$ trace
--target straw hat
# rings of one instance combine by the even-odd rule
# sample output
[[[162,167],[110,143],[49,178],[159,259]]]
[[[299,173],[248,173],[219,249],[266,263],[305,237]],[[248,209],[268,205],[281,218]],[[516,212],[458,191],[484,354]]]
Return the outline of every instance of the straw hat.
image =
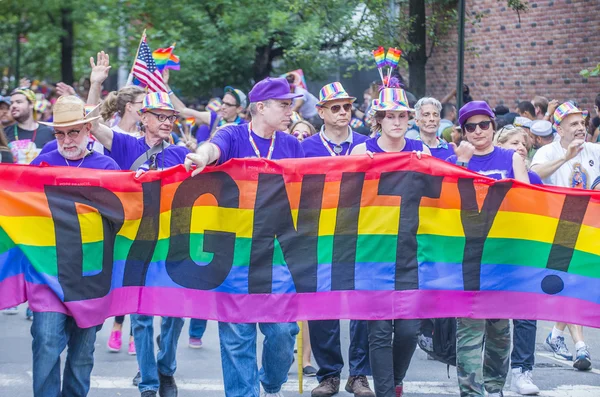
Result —
[[[90,113],[86,116],[85,104],[81,99],[73,95],[59,97],[53,107],[53,122],[45,122],[39,121],[39,123],[45,125],[53,127],[67,127],[91,122],[100,118],[100,116],[89,117]]]

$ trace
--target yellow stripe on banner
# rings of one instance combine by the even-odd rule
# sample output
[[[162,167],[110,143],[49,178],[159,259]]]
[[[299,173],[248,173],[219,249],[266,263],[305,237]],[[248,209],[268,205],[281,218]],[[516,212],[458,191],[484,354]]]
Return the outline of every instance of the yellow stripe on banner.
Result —
[[[212,206],[210,207],[194,207],[192,211],[191,229],[189,233],[200,234],[207,230],[219,231],[235,233],[236,237],[245,238],[252,238],[254,210],[250,209],[243,209],[225,208]],[[160,221],[159,239],[169,238],[171,230],[171,211],[161,212]]]
[[[456,237],[463,237],[464,235],[460,214],[460,210],[456,209],[445,209],[433,207],[420,207],[419,212],[419,223],[418,234],[436,235]]]
[[[514,212],[502,212],[497,213],[495,219],[488,236],[490,238],[504,238],[528,240],[550,243],[553,242],[558,224],[558,219],[539,215]]]
[[[362,207],[359,214],[358,231],[358,235],[393,235],[398,233],[400,211],[400,207],[392,207],[371,206],[367,207]]]
[[[79,222],[81,230],[82,242],[87,243],[98,242],[103,241],[104,237],[103,231],[102,218],[99,213],[94,211],[95,212],[91,212],[83,214],[78,214]]]
[[[582,225],[579,234],[578,239],[575,245],[575,249],[581,251],[596,255],[600,255],[600,244],[598,244],[600,237],[600,229],[586,225]]]
[[[6,217],[2,216],[0,219],[0,224],[4,230],[15,244],[38,246],[54,246],[56,242],[55,237],[55,233],[53,219],[46,217]]]
[[[118,235],[126,238],[132,241],[136,238],[141,220],[142,219],[136,219],[134,220],[126,220],[123,225],[123,226],[119,232]]]

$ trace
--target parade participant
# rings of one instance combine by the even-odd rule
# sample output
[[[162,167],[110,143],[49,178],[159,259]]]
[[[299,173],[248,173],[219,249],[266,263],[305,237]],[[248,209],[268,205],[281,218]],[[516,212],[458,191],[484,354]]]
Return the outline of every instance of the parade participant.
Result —
[[[289,129],[291,135],[297,138],[301,143],[305,140],[316,134],[316,130],[312,124],[305,120],[300,120],[293,122]]]
[[[585,141],[586,132],[584,111],[580,110],[570,102],[565,102],[558,107],[553,115],[554,125],[561,140],[553,142],[538,149],[532,160],[531,169],[539,174],[546,185],[584,189],[592,189],[592,184],[600,175],[600,146]],[[576,356],[573,366],[580,370],[591,370],[592,363],[588,348],[584,341],[583,326],[563,323],[556,323],[545,342],[546,348],[553,352],[555,357],[569,361],[573,359],[573,355],[569,351],[564,341],[564,330],[568,326],[576,348]]]
[[[501,128],[494,136],[494,145],[506,149],[515,151],[527,163],[528,156],[527,147],[529,138],[528,133],[525,129],[510,124]],[[540,177],[534,172],[528,170],[528,174],[531,184],[543,184]],[[536,122],[544,122],[542,119]]]
[[[396,319],[394,320],[384,320],[368,321],[368,334],[370,361],[375,389],[375,395],[383,397],[403,396],[403,382],[417,344],[418,333],[420,325],[420,320],[414,319]],[[408,127],[409,113],[414,112],[409,106],[405,91],[400,88],[382,88],[378,99],[373,100],[372,109],[375,113],[374,122],[372,129],[376,136],[356,146],[352,151],[352,155],[370,153],[410,152],[417,151],[420,158],[421,152],[430,155],[429,148],[420,141],[404,138]]]
[[[34,110],[36,102],[36,97],[32,90],[24,88],[17,88],[11,94],[11,99],[10,112],[16,123],[10,126],[5,127],[4,131],[8,139],[10,148],[16,163],[23,164],[29,164],[39,153],[45,144],[54,139],[52,128],[36,122],[35,117]]]
[[[3,130],[9,126],[14,125],[15,121],[12,116],[10,110],[10,106],[11,104],[9,96],[0,96],[0,128]]]
[[[189,170],[193,163],[197,166],[192,175],[196,175],[208,165],[215,163],[221,164],[232,158],[244,158],[255,157],[273,160],[288,158],[304,158],[304,153],[297,139],[283,131],[288,127],[292,113],[292,100],[297,95],[291,94],[288,82],[283,78],[266,78],[255,85],[249,94],[252,122],[249,124],[224,127],[217,132],[210,142],[199,146],[196,153],[187,155],[186,166]],[[262,367],[259,372],[257,366],[256,353],[257,323],[231,323],[219,322],[219,331],[225,391],[226,397],[258,397],[261,383],[264,390],[263,396],[282,397],[281,387],[287,380],[287,373],[293,361],[295,337],[299,330],[297,323],[259,323],[258,327],[265,336],[263,347]]]
[[[1,129],[0,132],[0,163],[12,163],[14,162],[12,154],[8,146],[8,141],[3,131]],[[9,313],[13,314],[15,311],[14,309],[10,309],[10,311],[4,313]]]
[[[431,155],[439,159],[444,160],[454,153],[452,147],[440,137],[437,136],[441,119],[442,104],[437,99],[425,97],[420,99],[415,106],[415,117],[416,123],[419,128],[419,134],[417,139],[420,140],[429,148]]]
[[[101,109],[101,114],[104,121],[110,123],[116,114],[119,118],[117,124],[112,126],[112,131],[130,135],[134,137],[140,137],[142,134],[139,127],[140,119],[139,111],[142,106],[143,100],[146,94],[143,88],[136,86],[128,86],[116,91],[111,91],[102,104]],[[93,90],[90,87],[90,92]]]
[[[31,326],[33,359],[33,395],[37,397],[86,396],[90,388],[90,379],[94,361],[93,355],[95,348],[96,332],[102,327],[79,328],[72,317],[59,312],[34,312]],[[63,96],[58,99],[53,108],[53,122],[46,125],[53,127],[58,144],[57,150],[39,156],[32,161],[32,165],[46,164],[52,166],[114,170],[119,170],[118,165],[109,157],[96,152],[89,152],[87,148],[92,122],[100,117],[85,117],[84,102],[75,96]],[[61,389],[60,356],[63,350],[68,347],[64,370],[62,387]]]
[[[480,396],[501,397],[508,372],[510,347],[510,329],[509,320],[457,318],[457,341],[456,354],[457,376],[461,396]],[[486,102],[474,101],[463,106],[459,111],[459,123],[466,139],[455,149],[455,155],[449,157],[447,161],[495,179],[513,178],[522,182],[529,183],[525,162],[518,153],[492,145],[495,127],[494,114]]]
[[[331,157],[348,155],[356,145],[365,142],[368,138],[353,131],[349,125],[351,120],[352,105],[356,98],[349,95],[339,81],[324,86],[320,91],[317,107],[319,117],[323,120],[323,125],[318,133],[304,140],[302,146],[306,157]],[[339,392],[341,372],[344,365],[341,349],[340,336],[340,324],[339,320],[308,321],[310,332],[311,344],[315,359],[319,367],[317,374],[319,385],[310,393],[314,397],[329,397]],[[369,387],[366,376],[370,375],[368,348],[368,331],[366,321],[350,320],[349,372],[350,376],[345,388],[349,393],[353,393],[357,396],[375,396]]]

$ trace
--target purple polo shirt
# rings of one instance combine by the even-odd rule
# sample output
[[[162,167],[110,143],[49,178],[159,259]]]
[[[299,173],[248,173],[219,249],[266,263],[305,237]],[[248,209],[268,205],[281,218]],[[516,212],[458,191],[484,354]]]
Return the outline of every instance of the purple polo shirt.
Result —
[[[303,140],[301,145],[306,157],[328,157],[332,156],[325,146],[325,144],[333,151],[336,145],[328,140],[325,136],[321,140],[320,132]],[[367,136],[351,131],[351,143],[349,138],[340,144],[342,151],[338,155],[340,156],[349,155],[353,148],[369,139]]]
[[[66,166],[84,168],[108,170],[120,170],[118,164],[111,158],[94,151],[90,152],[87,156],[82,159],[74,160],[68,160],[61,155],[57,149],[38,156],[31,162],[31,165],[40,165],[42,162],[52,166]]]
[[[404,147],[400,152],[423,151],[423,143],[417,140],[405,138],[406,143]],[[380,137],[375,137],[373,138],[369,138],[366,142],[366,149],[373,153],[387,153],[378,145],[377,141]]]
[[[497,180],[509,178],[514,178],[513,161],[513,156],[515,151],[498,147],[494,147],[494,149],[491,153],[480,156],[474,154],[469,162],[467,169]],[[446,159],[447,162],[455,164],[457,160],[457,155],[452,155]]]
[[[115,160],[122,170],[129,170],[137,158],[151,148],[146,143],[144,137],[136,138],[122,133],[114,132],[113,136],[112,151],[105,150],[106,154]],[[157,169],[164,169],[184,163],[185,158],[189,151],[186,147],[174,145],[170,145],[162,151],[158,153],[154,159],[149,159],[147,163],[151,161],[156,165]]]
[[[211,142],[219,148],[221,154],[217,164],[221,164],[232,158],[255,158],[257,157],[249,139],[249,129],[248,124],[224,127],[216,133]],[[273,152],[271,158],[273,160],[289,158],[305,158],[304,152],[300,144],[296,138],[284,132],[276,131],[275,143]],[[259,151],[261,158],[267,158],[272,139],[266,139],[258,136],[252,131],[252,137]]]

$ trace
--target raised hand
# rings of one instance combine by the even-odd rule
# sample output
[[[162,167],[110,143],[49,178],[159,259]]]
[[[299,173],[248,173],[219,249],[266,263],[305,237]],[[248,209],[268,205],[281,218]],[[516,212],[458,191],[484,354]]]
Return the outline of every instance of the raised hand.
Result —
[[[56,86],[56,90],[59,95],[60,96],[73,95],[77,95],[75,89],[71,86],[62,82],[58,82]]]
[[[574,139],[569,145],[565,154],[565,160],[568,161],[572,159],[583,150],[584,146],[584,140],[582,139]]]
[[[162,72],[162,77],[165,84],[167,86],[169,81],[170,75],[169,69],[165,68]]]
[[[455,143],[450,143],[454,150],[455,154],[457,157],[457,161],[464,162],[469,162],[474,154],[475,148],[472,144],[466,141],[462,141],[458,147]]]
[[[90,57],[90,64],[92,69],[90,77],[90,84],[101,84],[105,81],[108,76],[110,68],[109,55],[102,51],[97,54],[97,59],[95,63],[93,57]]]

